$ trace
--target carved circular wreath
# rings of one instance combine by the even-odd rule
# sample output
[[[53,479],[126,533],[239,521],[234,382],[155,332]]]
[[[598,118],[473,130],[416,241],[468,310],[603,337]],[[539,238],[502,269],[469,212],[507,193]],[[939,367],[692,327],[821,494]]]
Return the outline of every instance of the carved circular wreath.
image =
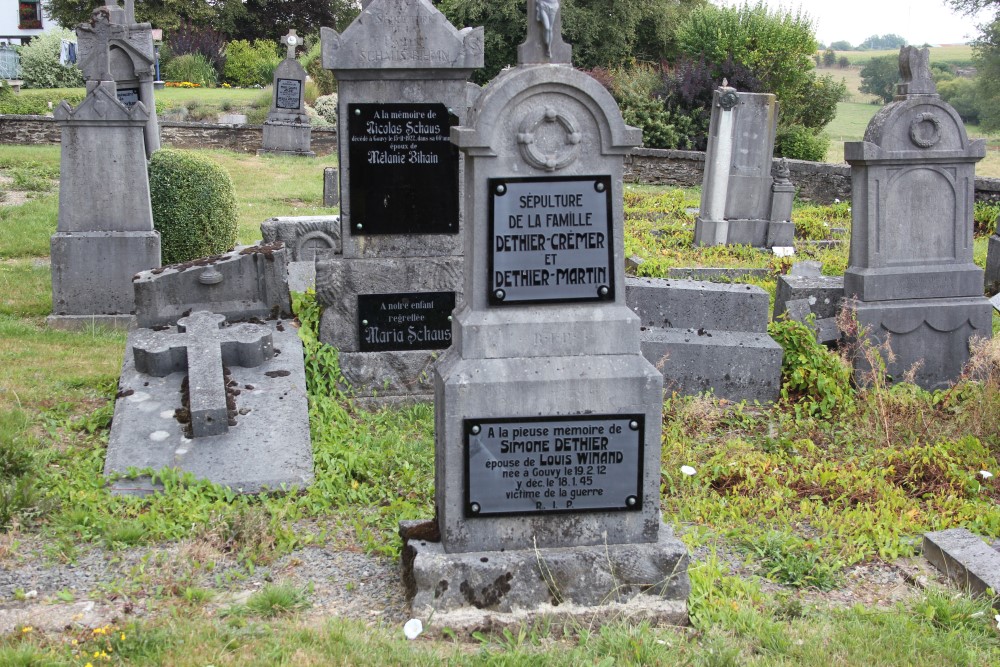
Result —
[[[930,112],[926,112],[918,115],[911,121],[909,132],[910,139],[917,146],[923,148],[930,148],[937,144],[941,138],[941,121],[936,115]],[[927,129],[930,126],[929,134]]]
[[[556,171],[573,163],[578,157],[582,136],[573,117],[566,112],[560,112],[551,107],[527,115],[519,128],[518,141],[520,152],[525,161],[537,168],[547,171]],[[543,125],[558,124],[565,133],[564,150],[555,149],[551,152],[545,152],[536,142],[536,134]]]
[[[731,90],[729,90],[722,93],[719,98],[719,104],[722,109],[728,111],[735,107],[739,102],[739,98],[736,92]]]

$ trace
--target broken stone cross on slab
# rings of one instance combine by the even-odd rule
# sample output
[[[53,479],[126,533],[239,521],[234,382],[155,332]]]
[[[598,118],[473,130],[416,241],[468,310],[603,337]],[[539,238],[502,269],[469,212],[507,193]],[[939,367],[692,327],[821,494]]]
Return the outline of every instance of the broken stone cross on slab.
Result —
[[[137,331],[133,347],[136,369],[140,372],[159,377],[186,370],[188,374],[189,407],[193,437],[201,437],[221,434],[228,431],[227,398],[223,369],[223,365],[247,367],[256,367],[274,355],[271,333],[266,327],[245,323],[221,329],[225,316],[205,311],[199,311],[177,321],[178,333],[157,332],[150,330]]]
[[[528,34],[525,42],[518,47],[518,62],[524,64],[539,64],[543,63],[560,64],[572,64],[572,47],[562,40],[561,9],[559,0],[528,0]]]
[[[294,59],[296,48],[303,41],[296,35],[296,29],[290,29],[288,34],[280,39],[282,44],[286,45],[287,49],[286,57],[289,59]]]
[[[120,9],[115,5],[96,8],[93,12],[90,22],[80,24],[77,28],[77,36],[81,51],[89,54],[79,65],[87,82],[113,81],[110,66],[109,42],[111,38],[112,26],[111,10]]]

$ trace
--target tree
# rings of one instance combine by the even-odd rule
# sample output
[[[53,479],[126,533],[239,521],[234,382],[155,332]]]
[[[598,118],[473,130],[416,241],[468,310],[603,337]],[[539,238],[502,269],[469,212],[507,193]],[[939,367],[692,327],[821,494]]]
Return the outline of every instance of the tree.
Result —
[[[970,15],[985,9],[993,8],[995,12],[992,22],[979,26],[980,34],[973,43],[974,58],[978,73],[977,75],[978,93],[976,97],[976,106],[979,111],[980,126],[983,131],[990,132],[1000,130],[1000,0],[950,0],[949,4],[956,10]]]
[[[895,95],[895,87],[899,79],[899,59],[895,56],[879,56],[871,59],[861,70],[860,74],[862,82],[859,88],[860,92],[876,96],[884,103],[888,103],[892,101]]]
[[[656,62],[673,57],[677,52],[674,26],[689,12],[706,4],[708,0],[563,0],[563,37],[574,46],[574,65],[586,69],[617,66],[635,59]],[[456,27],[483,26],[485,30],[485,66],[475,76],[476,82],[483,83],[490,80],[502,69],[517,62],[517,46],[524,41],[527,31],[527,19],[524,0],[442,0],[436,5]]]
[[[875,35],[871,36],[862,42],[858,48],[862,50],[882,50],[897,49],[908,44],[904,37],[892,33],[888,33],[884,35]]]
[[[135,4],[136,21],[152,23],[154,27],[166,30],[174,30],[184,22],[201,23],[210,23],[216,15],[214,4],[204,0],[144,0]],[[89,21],[93,10],[100,4],[94,0],[44,0],[44,6],[49,16],[63,27],[74,29],[78,24]]]
[[[351,0],[226,0],[216,3],[215,27],[229,38],[251,41],[260,39],[275,41],[291,29],[296,29],[300,35],[316,33],[322,27],[330,27],[342,32],[354,19],[361,9]]]
[[[850,59],[846,56],[841,56],[837,62],[839,69],[846,69],[850,67]]]
[[[829,48],[835,51],[849,51],[854,50],[854,48],[849,41],[843,40],[833,41],[829,46]]]
[[[831,49],[827,49],[823,54],[822,58],[824,67],[831,68],[836,64],[836,56],[835,52]]]

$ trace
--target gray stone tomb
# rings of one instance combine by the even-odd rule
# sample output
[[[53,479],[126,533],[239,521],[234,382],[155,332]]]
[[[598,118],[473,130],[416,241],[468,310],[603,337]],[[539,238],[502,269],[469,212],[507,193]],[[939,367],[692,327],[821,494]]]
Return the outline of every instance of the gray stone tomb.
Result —
[[[463,299],[462,270],[463,239],[461,157],[449,140],[450,127],[465,121],[471,95],[480,89],[467,81],[473,70],[483,65],[483,28],[457,30],[429,0],[371,0],[343,34],[322,28],[323,66],[332,70],[338,81],[338,128],[342,254],[316,261],[316,295],[323,308],[320,340],[339,349],[342,375],[362,402],[405,402],[432,398],[429,370],[440,351],[452,343],[451,312]]]
[[[61,176],[57,232],[51,237],[51,257],[53,305],[49,325],[61,328],[77,328],[93,324],[126,328],[134,322],[134,302],[132,278],[137,272],[160,266],[160,237],[153,227],[146,161],[146,129],[150,114],[141,100],[129,107],[119,101],[111,68],[113,46],[122,27],[111,19],[123,11],[115,6],[95,9],[91,23],[81,24],[76,30],[84,42],[90,41],[85,70],[87,74],[87,95],[75,110],[63,101],[53,113],[62,131],[60,172]]]
[[[995,234],[990,237],[988,244],[987,263],[985,275],[985,283],[986,293],[991,295],[1000,293],[1000,235]]]
[[[469,226],[465,242],[465,301],[456,314],[455,342],[435,367],[435,527],[440,543],[424,538],[420,526],[404,523],[403,575],[413,614],[453,628],[503,625],[539,613],[592,619],[611,607],[622,617],[640,616],[673,623],[686,622],[687,552],[661,519],[659,501],[662,377],[640,354],[638,318],[625,305],[622,186],[623,156],[641,141],[641,131],[625,125],[613,99],[602,85],[570,65],[570,50],[548,26],[559,26],[558,2],[528,3],[529,33],[518,67],[503,72],[481,92],[465,124],[452,130],[452,139],[466,155],[465,190]]]
[[[156,330],[141,328],[129,333],[105,464],[105,475],[118,477],[133,469],[176,469],[247,494],[309,484],[313,477],[312,459],[302,346],[295,328],[278,320],[227,325],[224,316],[200,310],[177,321],[177,326]],[[113,491],[124,494],[145,494],[159,489],[147,476],[134,479],[121,477],[112,482]]]
[[[304,96],[307,75],[304,69],[295,59],[295,48],[303,42],[294,29],[280,39],[287,49],[286,58],[279,64],[274,73],[273,86],[273,96],[270,110],[263,127],[263,142],[258,154],[274,154],[310,157],[315,157],[315,153],[311,150],[311,125],[305,109]]]
[[[696,220],[695,245],[743,244],[763,248],[788,248],[794,245],[794,228],[791,217],[794,186],[789,179],[789,169],[783,161],[778,164],[776,172],[772,177],[773,156],[778,114],[778,104],[773,94],[739,93],[725,83],[714,92],[699,216]]]
[[[974,336],[990,337],[992,316],[989,302],[983,296],[984,272],[973,263],[973,196],[975,163],[985,156],[985,140],[970,141],[959,115],[936,94],[929,72],[929,51],[904,46],[900,51],[900,82],[895,100],[880,110],[870,122],[863,141],[845,144],[845,157],[852,169],[852,233],[849,264],[844,276],[844,292],[869,340],[878,344],[888,339],[896,358],[887,370],[896,380],[916,366],[915,382],[928,389],[942,387],[956,380],[969,356],[969,340]],[[855,370],[861,380],[868,369],[861,355],[855,360]]]

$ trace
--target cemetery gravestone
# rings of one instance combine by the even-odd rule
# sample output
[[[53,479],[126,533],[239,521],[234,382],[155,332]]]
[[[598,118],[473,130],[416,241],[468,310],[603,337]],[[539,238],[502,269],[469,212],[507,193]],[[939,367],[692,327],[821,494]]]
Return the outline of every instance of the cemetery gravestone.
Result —
[[[1000,235],[995,234],[990,237],[988,245],[987,264],[985,278],[986,292],[990,295],[1000,293]]]
[[[87,96],[75,110],[63,101],[53,114],[62,130],[59,212],[57,231],[51,238],[53,313],[47,320],[52,327],[73,328],[93,324],[127,327],[134,321],[133,276],[140,271],[160,266],[160,237],[153,227],[147,172],[144,133],[150,116],[141,100],[130,108],[119,101],[111,69],[112,44],[122,26],[111,21],[121,9],[113,6],[96,8],[91,22],[78,26],[80,40],[91,43],[84,69],[87,75]]]
[[[725,83],[714,92],[700,213],[696,221],[695,245],[745,244],[756,247],[785,248],[793,246],[794,228],[790,221],[794,190],[786,163],[779,163],[777,174],[772,178],[773,155],[779,107],[773,94],[738,93]]]
[[[863,141],[845,144],[845,157],[852,169],[852,233],[849,266],[844,275],[844,289],[870,342],[879,343],[889,339],[896,360],[888,365],[888,374],[897,380],[916,367],[915,381],[928,390],[956,381],[969,355],[969,340],[974,336],[991,336],[991,307],[983,295],[983,272],[973,262],[973,196],[975,163],[985,156],[985,140],[970,141],[959,115],[936,94],[929,72],[929,51],[904,46],[900,52],[901,82],[894,102],[882,108],[870,122]],[[860,357],[854,365],[860,379],[869,368]]]
[[[106,6],[111,25],[111,33],[107,43],[108,55],[108,73],[116,84],[116,94],[119,101],[129,109],[137,102],[142,102],[148,115],[144,136],[147,159],[160,147],[159,129],[155,103],[154,84],[156,58],[151,23],[135,23],[134,10],[134,0],[126,0],[124,10],[116,2]],[[95,32],[90,31],[78,32],[78,60],[87,80],[101,80],[94,68],[103,62],[103,43],[98,43]]]
[[[372,0],[342,35],[325,27],[322,32],[324,67],[332,70],[338,81],[338,128],[342,254],[316,262],[316,292],[323,309],[320,340],[339,348],[342,374],[360,398],[378,396],[381,402],[431,398],[429,367],[452,339],[451,309],[462,302],[462,160],[449,140],[451,127],[465,121],[471,93],[479,89],[467,81],[473,70],[483,65],[483,29],[455,29],[429,0]]]
[[[457,311],[455,342],[435,367],[436,521],[440,544],[422,539],[416,525],[402,524],[404,579],[415,615],[434,615],[435,621],[451,627],[509,621],[518,614],[544,612],[599,615],[604,611],[680,622],[686,621],[687,552],[661,521],[659,502],[662,377],[640,354],[638,318],[624,304],[622,171],[624,155],[641,142],[641,131],[625,125],[612,97],[599,83],[569,65],[569,46],[544,21],[532,19],[519,66],[501,73],[479,96],[465,125],[452,129],[452,139],[466,155],[467,213],[471,222],[466,239],[465,302]],[[542,15],[541,3],[528,3],[528,18]],[[550,25],[559,26],[558,9]]]
[[[280,40],[287,49],[287,56],[274,71],[272,104],[263,128],[263,145],[257,154],[276,154],[315,157],[315,153],[311,149],[311,125],[305,109],[304,97],[306,76],[304,68],[295,60],[295,49],[303,42],[293,29]]]

